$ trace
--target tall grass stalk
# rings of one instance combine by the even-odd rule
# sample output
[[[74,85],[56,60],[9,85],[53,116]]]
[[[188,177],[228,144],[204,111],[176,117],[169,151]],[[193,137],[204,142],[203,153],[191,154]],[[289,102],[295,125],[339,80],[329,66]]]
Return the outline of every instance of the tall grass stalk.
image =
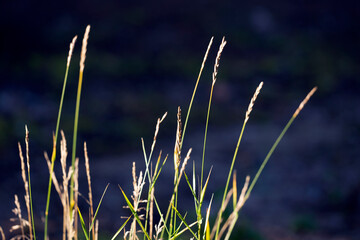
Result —
[[[24,183],[25,193],[25,200],[27,211],[28,218],[29,234],[29,238],[30,240],[34,239],[36,240],[35,227],[33,215],[33,206],[32,202],[31,183],[30,170],[29,149],[29,132],[27,127],[25,124],[25,134],[26,156],[26,168],[25,166],[25,162],[20,142],[18,143],[19,155],[21,163],[21,167],[22,177]]]
[[[181,140],[180,148],[182,148],[183,143],[186,130],[192,106],[195,95],[197,91],[198,84],[202,74],[210,49],[213,42],[214,37],[212,37],[209,43],[205,54],[201,65],[200,69],[195,86],[193,92],[189,105],[185,121],[183,130],[183,134]]]
[[[75,114],[74,123],[72,149],[72,169],[75,170],[76,146],[77,142],[78,122],[79,116],[80,103],[82,86],[83,79],[83,75],[85,64],[86,55],[88,38],[89,38],[90,26],[91,25],[88,25],[85,31],[84,37],[83,37],[81,54],[80,63],[80,67],[78,85]],[[74,177],[73,174],[71,178],[70,191],[70,200],[71,210],[73,209],[75,204],[74,199]],[[75,219],[75,224],[77,224],[77,222]]]
[[[33,207],[33,203],[31,187],[30,167],[29,152],[29,132],[27,126],[25,126],[26,135],[25,139],[26,151],[27,167],[28,183],[28,188],[29,196],[28,203],[30,206],[30,210],[31,220],[29,216],[29,225],[30,231],[29,229],[30,235],[30,240],[34,239],[35,240],[36,240],[35,224],[34,220],[33,211],[34,213]]]
[[[216,235],[214,240],[220,239],[227,227],[228,231],[225,237],[225,240],[228,240],[230,236],[236,222],[238,218],[238,213],[249,197],[257,181],[268,161],[281,140],[295,119],[308,101],[318,88],[314,87],[300,104],[291,118],[283,129],[279,136],[276,140],[267,154],[265,158],[257,172],[249,187],[248,188],[249,180],[249,175],[246,179],[244,187],[237,203],[236,207],[233,212],[225,223],[218,236],[218,231],[221,220],[221,215],[222,211],[220,209]],[[246,114],[246,119],[248,119],[249,114]],[[252,108],[251,103],[248,109]],[[253,98],[257,99],[255,98],[256,93]]]
[[[47,197],[45,213],[44,232],[44,239],[47,240],[48,220],[48,214],[50,201],[51,191],[52,181],[52,177],[56,155],[56,144],[58,136],[59,129],[61,116],[62,112],[63,101],[65,93],[68,75],[70,63],[71,61],[72,55],[76,40],[77,40],[77,36],[75,36],[70,44],[66,68],[61,97],[60,101],[58,114],[56,128],[55,132],[55,136],[53,140],[53,148],[51,160],[50,174],[49,179]]]
[[[295,119],[308,101],[315,92],[317,89],[317,87],[314,87],[308,94],[306,97],[300,104],[291,118],[288,122],[275,142],[266,156],[263,162],[257,172],[253,180],[250,185],[248,190],[245,196],[245,200],[249,198],[250,195],[252,190],[256,183],[263,170],[271,156],[288,129],[292,124]]]
[[[221,206],[224,204],[227,194],[229,184],[233,170],[234,165],[237,155],[239,147],[241,142],[245,127],[249,119],[249,116],[251,112],[256,99],[259,94],[261,89],[263,85],[262,81],[257,88],[249,104],[247,112],[246,112],[244,121],[238,141],[236,147],[233,157],[228,176],[224,192],[222,201]],[[218,239],[218,236],[222,219],[222,215],[223,211],[220,207],[219,214],[219,221],[217,222],[215,239]]]
[[[203,188],[203,180],[204,168],[205,154],[207,138],[209,120],[211,108],[213,93],[214,88],[217,78],[218,71],[220,60],[221,55],[226,44],[225,37],[223,37],[221,44],[220,44],[214,66],[214,70],[212,76],[212,81],[210,95],[208,103],[208,107],[207,112],[205,129],[203,145],[203,151],[202,156],[200,186],[199,190],[201,194]],[[199,204],[197,211],[198,229],[198,236],[200,239],[201,231],[201,213],[202,201],[200,201]]]

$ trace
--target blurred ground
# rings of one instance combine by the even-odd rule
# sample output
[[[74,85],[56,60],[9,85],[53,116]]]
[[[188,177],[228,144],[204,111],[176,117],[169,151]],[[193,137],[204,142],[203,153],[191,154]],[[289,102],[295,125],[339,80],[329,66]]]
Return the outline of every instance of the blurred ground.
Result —
[[[80,120],[79,144],[86,139],[92,160],[95,193],[99,195],[108,181],[112,183],[101,217],[104,229],[111,231],[119,225],[119,214],[112,214],[124,204],[116,187],[118,183],[128,185],[129,169],[133,160],[141,161],[140,136],[150,144],[156,119],[168,110],[170,114],[161,131],[159,146],[171,154],[176,124],[176,109],[179,104],[185,112],[205,49],[211,36],[216,36],[200,85],[188,131],[188,146],[194,147],[193,159],[198,161],[204,125],[213,61],[221,38],[224,34],[228,42],[222,57],[212,111],[208,152],[208,166],[216,165],[211,181],[215,193],[222,186],[246,107],[258,83],[264,80],[264,88],[256,105],[247,129],[238,162],[239,185],[247,173],[253,174],[283,126],[306,94],[316,84],[319,90],[292,127],[269,164],[245,209],[239,228],[239,236],[249,239],[359,239],[359,146],[360,121],[359,98],[359,23],[360,9],[358,1],[316,1],[312,2],[262,1],[219,1],[136,3],[109,0],[101,3],[78,1],[48,2],[38,3],[21,0],[0,3],[0,25],[2,32],[0,39],[0,174],[0,225],[4,226],[11,215],[13,193],[23,193],[16,141],[23,140],[24,125],[28,124],[31,134],[32,177],[37,199],[39,219],[43,210],[47,178],[42,152],[51,150],[51,133],[54,129],[69,42],[76,33],[81,38],[87,24],[92,24],[85,71]],[[62,125],[71,146],[71,141],[80,41],[78,41],[70,72]],[[59,204],[55,195],[53,205]]]

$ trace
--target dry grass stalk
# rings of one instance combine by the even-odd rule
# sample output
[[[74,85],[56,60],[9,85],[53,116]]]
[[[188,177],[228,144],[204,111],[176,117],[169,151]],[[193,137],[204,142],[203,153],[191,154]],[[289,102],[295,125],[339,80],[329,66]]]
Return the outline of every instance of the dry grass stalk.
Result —
[[[55,189],[59,195],[60,197],[61,195],[62,189],[57,180],[55,173],[53,171],[52,177],[51,175],[53,183],[53,184],[55,188]],[[47,152],[44,152],[44,157],[48,166],[49,172],[51,171],[51,163],[48,155]]]
[[[96,220],[95,223],[95,229],[94,240],[98,240],[98,236],[99,224],[99,220]]]
[[[155,187],[153,187],[151,191],[150,197],[150,201],[149,216],[149,233],[150,239],[152,239],[153,231],[153,211],[154,205],[153,207],[154,203],[154,195]]]
[[[224,211],[226,208],[231,198],[233,193],[233,189],[230,189],[226,196],[224,203],[221,207],[221,208],[218,212],[218,213],[217,217],[213,226],[214,226],[211,232],[210,240],[211,239],[213,239],[216,233],[216,227],[215,227],[216,225],[217,227],[219,220],[221,224],[222,220],[221,218],[220,220],[220,213],[224,212]]]
[[[71,167],[67,168],[66,160],[68,155],[67,148],[66,140],[63,131],[61,131],[62,138],[60,142],[60,159],[62,174],[62,185],[60,185],[56,177],[55,172],[53,172],[52,177],[53,183],[56,190],[60,198],[63,208],[63,234],[62,239],[67,240],[65,239],[71,240],[75,237],[74,218],[74,211],[75,209],[71,212],[69,196],[69,184],[73,171]],[[51,162],[46,152],[44,155],[50,172],[51,170]],[[77,163],[75,167],[75,171],[77,170],[78,162],[77,159]],[[74,174],[76,180],[78,175]]]
[[[308,94],[303,101],[302,101],[297,109],[293,115],[293,118],[297,117],[297,116],[301,110],[302,110],[305,105],[309,100],[314,93],[316,92],[317,88],[318,87],[314,87]]]
[[[250,178],[251,177],[247,176],[243,187],[236,206],[234,210],[230,215],[227,220],[224,224],[219,234],[218,239],[221,239],[222,236],[226,230],[228,228],[234,224],[236,223],[238,213],[245,203],[247,199],[245,199],[245,195],[249,185]]]
[[[181,109],[179,105],[178,109],[177,118],[177,125],[176,138],[174,150],[174,164],[175,172],[178,173],[178,168],[180,164],[181,158],[181,144],[182,128],[181,113]],[[177,175],[176,173],[175,175]],[[176,182],[176,179],[175,180]]]
[[[140,171],[139,176],[138,178],[136,175],[136,165],[134,161],[133,164],[132,170],[133,186],[134,189],[131,198],[133,199],[133,203],[134,211],[138,212],[143,208],[139,208],[139,204],[142,203],[146,202],[146,200],[141,200],[141,191],[144,184],[142,171]],[[132,240],[139,239],[136,235],[137,230],[136,229],[136,221],[135,216],[132,222],[130,231],[129,235],[129,239]],[[138,214],[139,218],[142,219],[143,215]]]
[[[69,67],[72,56],[72,54],[74,49],[75,43],[77,39],[77,34],[72,40],[72,42],[70,44],[68,56],[67,61],[67,67]]]
[[[92,190],[91,183],[90,170],[88,154],[86,141],[85,143],[84,141],[84,148],[85,162],[86,172],[88,184],[88,193],[90,208],[90,220],[88,221],[92,222],[94,217],[93,202]],[[93,239],[95,239],[95,230],[93,227],[92,231]]]
[[[192,149],[191,147],[188,151],[188,152],[183,162],[180,172],[179,179],[177,184],[179,185],[180,180],[185,170],[185,168],[187,164],[189,159],[190,159],[190,155],[192,151]]]
[[[30,240],[32,240],[33,239],[32,230],[31,214],[30,207],[30,198],[29,191],[30,191],[29,187],[30,187],[28,183],[25,199],[25,200],[27,208],[28,219],[29,225],[29,230]],[[25,137],[26,153],[27,171],[28,175],[30,173],[30,169],[29,150],[29,133],[27,125],[25,125]]]
[[[159,236],[161,233],[164,227],[163,221],[161,217],[160,220],[158,224],[156,225],[155,226],[155,234],[154,236],[155,240],[158,240]]]
[[[0,227],[0,232],[2,239],[3,240],[7,239],[5,237],[5,236],[4,232],[1,226]]]
[[[29,132],[27,126],[25,126],[25,133],[26,133],[25,137],[26,149],[27,169],[25,169],[25,162],[22,151],[21,145],[18,141],[19,156],[21,161],[21,171],[22,179],[24,183],[25,195],[24,197],[27,210],[28,219],[29,225],[29,231],[30,239],[32,239],[32,232],[31,217],[30,204],[29,185],[27,178],[26,173],[30,171],[29,156],[29,149],[28,145],[29,137],[28,138]]]
[[[245,116],[245,123],[249,120],[249,116],[253,108],[255,102],[258,96],[263,85],[263,82],[261,82],[257,88],[251,100],[246,113]]]
[[[25,193],[25,197],[24,195],[27,210],[28,214],[28,221],[31,221],[30,211],[29,194],[29,188],[28,182],[26,176],[25,162],[24,159],[20,143],[18,143],[19,153],[20,158],[21,162],[21,171],[22,179],[24,183]],[[16,198],[18,197],[15,194]]]
[[[88,25],[85,32],[83,39],[82,46],[80,62],[80,71],[83,72],[84,70],[84,65],[86,57],[87,46],[89,35],[90,29],[90,25]]]
[[[160,125],[166,117],[167,116],[167,112],[162,116],[161,120],[160,118],[158,118],[156,126],[156,128],[153,141],[151,148],[151,151],[153,151],[155,146],[157,137],[159,130]]]
[[[223,37],[222,40],[221,44],[220,44],[216,59],[215,61],[213,74],[212,77],[212,85],[214,85],[217,79],[218,70],[219,66],[220,58],[224,48],[227,42],[225,41],[225,37]]]
[[[10,232],[16,231],[16,230],[20,229],[21,231],[21,235],[16,236],[13,238],[11,239],[23,239],[21,240],[27,239],[27,238],[24,232],[24,227],[28,226],[29,224],[29,222],[22,218],[22,216],[20,204],[17,195],[15,195],[14,198],[15,198],[14,202],[15,204],[15,208],[12,210],[13,212],[17,217],[17,219],[13,218],[9,220],[13,221],[13,222],[17,220],[19,221],[19,224],[13,225],[10,230]]]

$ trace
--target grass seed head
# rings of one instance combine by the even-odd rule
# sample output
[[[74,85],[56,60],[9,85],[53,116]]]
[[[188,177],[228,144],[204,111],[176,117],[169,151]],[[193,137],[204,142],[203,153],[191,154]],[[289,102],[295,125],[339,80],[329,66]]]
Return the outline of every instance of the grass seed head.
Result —
[[[72,42],[70,44],[68,56],[67,61],[67,67],[69,67],[72,55],[74,49],[75,43],[77,39],[77,34],[72,40]]]
[[[80,71],[83,72],[84,68],[85,61],[86,57],[87,46],[89,35],[90,29],[90,25],[88,25],[85,32],[83,39],[82,46],[81,54],[80,65]]]
[[[301,110],[302,110],[305,105],[309,100],[314,93],[316,92],[317,88],[318,87],[314,87],[307,95],[303,101],[302,101],[297,109],[293,115],[294,118],[297,117],[297,116]]]
[[[249,120],[249,116],[253,108],[255,102],[258,96],[263,85],[263,82],[261,82],[257,88],[252,98],[248,107],[248,109],[245,116],[245,123]]]
[[[218,72],[219,64],[221,55],[225,46],[227,42],[225,41],[225,37],[223,37],[221,44],[220,44],[216,59],[215,61],[213,74],[212,77],[213,82],[211,83],[214,85],[216,81]]]

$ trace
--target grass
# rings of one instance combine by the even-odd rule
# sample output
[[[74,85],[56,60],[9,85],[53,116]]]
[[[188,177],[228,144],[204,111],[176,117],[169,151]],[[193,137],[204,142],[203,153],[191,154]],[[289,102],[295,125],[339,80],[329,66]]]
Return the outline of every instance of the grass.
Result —
[[[169,155],[164,156],[161,151],[154,162],[152,158],[161,124],[166,118],[167,113],[157,120],[153,141],[149,153],[145,147],[145,143],[142,138],[142,149],[146,166],[144,171],[137,172],[135,162],[132,168],[132,177],[133,191],[130,197],[119,185],[120,193],[123,197],[126,206],[130,211],[130,215],[112,236],[111,240],[120,238],[133,240],[140,239],[175,239],[189,237],[199,240],[203,239],[208,240],[230,239],[232,233],[238,219],[239,213],[249,198],[262,172],[279,143],[293,122],[315,91],[316,87],[312,89],[299,106],[289,120],[267,154],[252,181],[248,175],[238,195],[236,174],[233,170],[240,144],[253,108],[263,86],[262,82],[258,85],[245,113],[242,126],[224,187],[223,197],[218,211],[212,209],[213,195],[209,201],[206,212],[203,208],[206,193],[212,169],[205,176],[204,169],[205,164],[208,127],[211,111],[213,93],[219,70],[220,59],[226,44],[225,38],[222,39],[215,61],[212,79],[206,119],[200,172],[195,172],[195,162],[193,162],[192,175],[187,175],[186,170],[191,157],[192,148],[183,153],[183,146],[186,130],[200,79],[214,38],[211,38],[204,57],[187,111],[184,126],[182,124],[182,111],[178,106],[176,137],[173,156],[174,172],[174,178],[171,186],[172,194],[168,206],[160,206],[156,193],[156,184],[164,166],[167,162]],[[99,235],[99,220],[96,219],[108,186],[105,189],[94,213],[94,201],[92,193],[89,158],[86,142],[84,144],[85,166],[88,185],[88,195],[89,213],[84,215],[82,210],[78,207],[78,181],[79,159],[76,155],[79,113],[87,45],[91,26],[87,26],[82,44],[74,125],[71,160],[71,166],[67,166],[67,145],[65,135],[61,130],[60,154],[61,179],[56,177],[54,170],[55,163],[57,159],[57,142],[63,103],[71,58],[77,37],[75,36],[70,45],[55,132],[53,136],[53,147],[50,159],[45,152],[45,157],[49,171],[49,180],[44,222],[43,238],[48,240],[48,221],[51,191],[54,187],[59,196],[63,209],[62,218],[62,240],[78,239],[80,235],[87,240],[97,240]],[[14,226],[9,230],[16,233],[15,239],[36,239],[36,228],[40,230],[39,223],[35,224],[32,203],[29,151],[29,132],[27,127],[25,133],[26,155],[26,167],[20,143],[19,148],[23,181],[25,189],[25,200],[27,212],[27,221],[22,215],[19,197],[15,194]],[[194,209],[187,209],[196,213],[196,218],[192,219],[177,209],[178,202],[182,197],[179,193],[179,185],[182,179],[186,182],[192,194],[194,202]],[[215,222],[210,221],[210,215],[217,213]],[[0,236],[5,239],[4,230],[0,227]],[[159,223],[154,223],[154,215],[160,219]],[[87,224],[83,216],[89,216]],[[77,230],[79,222],[82,231]],[[232,207],[228,205],[232,198]],[[200,175],[200,181],[195,181]],[[229,214],[223,215],[226,210]]]

